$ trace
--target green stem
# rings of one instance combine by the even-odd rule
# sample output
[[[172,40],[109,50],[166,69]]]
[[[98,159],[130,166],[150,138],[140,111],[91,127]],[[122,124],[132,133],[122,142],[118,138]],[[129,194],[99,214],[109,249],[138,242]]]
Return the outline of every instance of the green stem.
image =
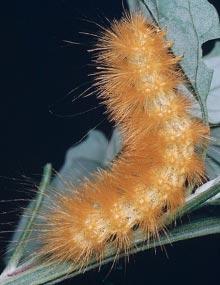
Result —
[[[17,245],[11,257],[5,270],[6,271],[7,271],[18,266],[19,262],[22,258],[26,243],[31,233],[32,227],[33,224],[35,220],[40,207],[42,203],[44,197],[44,193],[50,182],[52,170],[52,168],[51,164],[46,164],[43,171],[43,177],[39,186],[39,191],[36,200],[35,206],[33,207],[32,214],[29,219],[28,219],[25,227],[20,237]]]
[[[218,194],[220,191],[220,182],[219,182],[215,185],[214,185],[207,190],[209,191],[205,191],[198,194],[193,194],[188,201],[183,207],[179,209],[175,215],[175,218],[177,218],[181,217],[187,213],[187,214],[198,209],[199,208],[207,201],[211,198]]]

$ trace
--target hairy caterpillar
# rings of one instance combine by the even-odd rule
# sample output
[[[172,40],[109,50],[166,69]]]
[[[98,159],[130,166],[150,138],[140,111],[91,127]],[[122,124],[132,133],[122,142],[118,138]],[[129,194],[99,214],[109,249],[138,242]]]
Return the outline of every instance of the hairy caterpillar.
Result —
[[[81,184],[73,194],[58,195],[54,205],[44,214],[39,239],[41,243],[40,253],[61,262],[66,260],[86,266],[89,260],[94,257],[100,260],[109,244],[116,246],[117,250],[127,252],[132,244],[133,232],[138,226],[147,238],[157,236],[159,230],[164,229],[163,219],[165,212],[173,212],[184,203],[186,192],[186,185],[200,183],[204,176],[204,164],[199,150],[207,141],[209,131],[208,127],[198,120],[190,115],[191,101],[178,90],[178,85],[184,82],[183,76],[178,66],[181,57],[175,57],[170,50],[171,42],[164,40],[165,32],[152,24],[147,22],[141,14],[136,13],[131,15],[127,14],[119,21],[114,21],[110,29],[104,29],[94,49],[97,69],[95,85],[103,101],[106,105],[111,118],[118,126],[123,136],[123,146],[120,156],[112,164],[111,169],[101,171],[92,179]]]

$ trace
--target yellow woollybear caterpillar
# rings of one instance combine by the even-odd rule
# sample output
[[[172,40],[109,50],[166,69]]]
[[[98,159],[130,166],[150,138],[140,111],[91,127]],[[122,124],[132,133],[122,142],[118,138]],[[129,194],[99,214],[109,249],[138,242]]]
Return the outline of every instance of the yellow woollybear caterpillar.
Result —
[[[199,184],[204,177],[204,163],[199,150],[206,144],[209,136],[209,128],[190,114],[191,100],[178,90],[178,86],[184,83],[184,77],[178,65],[181,58],[174,55],[170,50],[171,42],[165,40],[165,32],[147,21],[141,13],[125,14],[121,20],[113,22],[110,28],[103,30],[94,49],[95,59],[97,70],[94,84],[107,107],[110,117],[120,129],[122,136],[123,146],[119,157],[113,161],[110,169],[100,171],[91,179],[80,184],[77,189],[67,194],[57,195],[57,199],[51,203],[51,209],[44,212],[42,224],[40,230],[40,253],[60,262],[68,261],[86,266],[92,257],[101,260],[105,250],[110,245],[115,247],[117,252],[128,252],[133,243],[134,231],[138,228],[146,236],[146,240],[157,236],[159,231],[164,228],[163,219],[165,214],[173,212],[184,203],[186,195],[186,186]]]

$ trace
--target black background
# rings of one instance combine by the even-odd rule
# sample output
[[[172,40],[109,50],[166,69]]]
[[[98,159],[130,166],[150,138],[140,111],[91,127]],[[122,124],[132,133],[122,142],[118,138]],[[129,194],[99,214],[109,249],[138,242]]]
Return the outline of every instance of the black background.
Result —
[[[111,127],[103,113],[105,109],[102,106],[83,114],[79,114],[99,105],[95,96],[73,100],[78,94],[91,84],[91,79],[87,76],[94,68],[90,66],[91,58],[87,51],[94,43],[94,37],[79,34],[79,32],[97,33],[97,26],[93,22],[100,24],[107,24],[105,17],[110,19],[114,17],[119,18],[122,12],[122,2],[117,0],[106,1],[100,0],[83,0],[79,1],[71,0],[56,0],[32,1],[24,0],[22,1],[8,1],[0,6],[3,20],[1,38],[1,46],[3,47],[1,68],[3,72],[1,88],[0,115],[0,128],[1,132],[0,145],[1,170],[0,175],[0,199],[14,199],[27,197],[26,191],[31,190],[39,180],[43,165],[47,162],[51,162],[57,171],[62,164],[65,152],[68,148],[79,141],[88,131],[96,126],[103,131],[109,139],[111,132]],[[196,284],[200,283],[219,284],[219,260],[220,254],[219,235],[176,243],[166,247],[167,255],[158,248],[156,255],[153,250],[136,255],[125,265],[123,261],[111,270],[111,266],[104,266],[101,272],[93,271],[80,276],[70,281],[66,281],[65,284],[150,284]],[[17,214],[10,214],[9,211],[16,209],[21,213],[20,207],[26,203],[0,203],[0,210],[8,211],[8,215],[0,215],[1,222],[17,221]],[[10,238],[9,234],[1,234],[1,253],[4,252],[5,242]],[[1,230],[13,230],[13,225],[1,225]],[[66,95],[74,88],[82,84],[79,91]],[[205,45],[205,53],[212,48],[212,43]],[[70,44],[64,40],[82,43],[80,45]],[[219,0],[211,1],[219,9]]]

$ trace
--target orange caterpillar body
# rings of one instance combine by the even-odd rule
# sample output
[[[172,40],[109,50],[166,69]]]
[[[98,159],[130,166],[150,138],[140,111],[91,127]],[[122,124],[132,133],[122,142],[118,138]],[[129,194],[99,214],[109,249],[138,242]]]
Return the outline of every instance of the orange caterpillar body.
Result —
[[[171,43],[164,39],[165,33],[157,27],[147,22],[141,14],[127,15],[119,21],[114,21],[110,29],[104,29],[94,50],[97,69],[95,84],[110,114],[111,119],[115,121],[121,131],[123,139],[123,146],[120,156],[112,164],[111,169],[101,171],[92,179],[81,184],[73,194],[69,194],[57,196],[53,209],[49,210],[44,218],[45,230],[41,238],[41,252],[61,262],[67,260],[85,266],[92,257],[100,260],[109,244],[116,247],[117,251],[128,251],[132,244],[134,230],[138,227],[145,235],[147,239],[157,235],[159,230],[163,228],[163,222],[164,214],[175,210],[184,203],[186,192],[186,185],[200,183],[204,175],[204,163],[197,150],[205,143],[209,133],[208,127],[198,120],[190,115],[189,110],[192,102],[177,90],[178,85],[183,83],[183,77],[178,67],[178,63],[182,58],[174,56],[170,49]]]

